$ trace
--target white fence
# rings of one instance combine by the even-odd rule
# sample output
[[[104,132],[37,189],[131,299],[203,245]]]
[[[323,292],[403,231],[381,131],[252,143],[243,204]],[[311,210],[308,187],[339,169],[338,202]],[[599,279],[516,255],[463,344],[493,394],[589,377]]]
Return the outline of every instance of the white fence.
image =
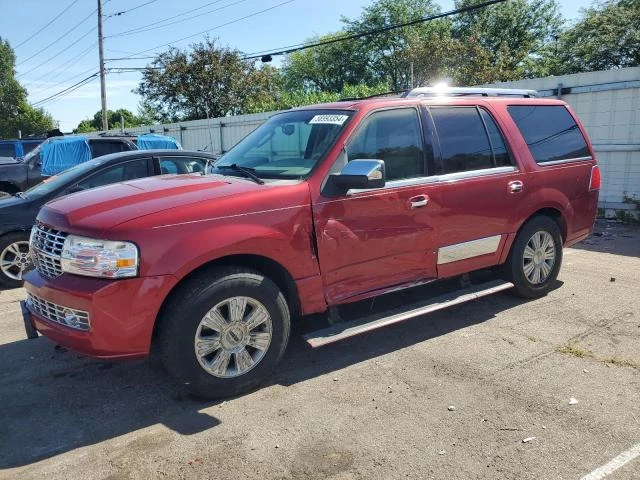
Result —
[[[635,207],[624,201],[626,197],[640,199],[640,67],[622,69],[525,80],[488,85],[510,88],[524,88],[538,90],[541,95],[558,97],[558,88],[560,88],[560,98],[568,102],[579,115],[594,145],[603,176],[603,185],[600,195],[600,207],[606,209],[608,215],[615,215],[616,210],[629,210]],[[205,149],[212,152],[224,153],[276,112],[256,114],[191,121],[127,129],[134,133],[160,133],[174,137],[187,149]]]

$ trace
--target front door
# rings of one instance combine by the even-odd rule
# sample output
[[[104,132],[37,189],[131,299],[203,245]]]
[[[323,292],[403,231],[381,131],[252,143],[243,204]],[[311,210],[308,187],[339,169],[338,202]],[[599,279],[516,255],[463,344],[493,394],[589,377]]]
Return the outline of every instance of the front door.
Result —
[[[346,161],[357,159],[379,159],[385,162],[387,185],[381,189],[351,191],[340,197],[322,197],[313,207],[320,265],[323,275],[328,304],[343,303],[416,282],[436,278],[436,224],[439,208],[436,200],[431,198],[435,186],[428,177],[427,166],[432,155],[430,136],[423,136],[419,112],[414,108],[393,108],[374,112],[365,119],[346,145]]]

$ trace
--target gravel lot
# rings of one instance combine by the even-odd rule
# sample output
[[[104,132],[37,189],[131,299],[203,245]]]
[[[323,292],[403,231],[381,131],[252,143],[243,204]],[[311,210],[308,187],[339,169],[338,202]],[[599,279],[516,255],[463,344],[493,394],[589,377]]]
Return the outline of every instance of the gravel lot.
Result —
[[[310,349],[295,335],[281,370],[269,385],[253,393],[225,402],[202,401],[189,397],[167,381],[161,369],[150,362],[112,364],[90,360],[56,348],[47,339],[25,340],[17,301],[25,295],[22,289],[0,292],[0,478],[128,479],[132,478],[381,479],[416,478],[467,479],[579,479],[640,443],[640,230],[600,222],[598,235],[566,252],[558,288],[545,298],[528,302],[503,293],[316,350]],[[607,479],[640,479],[640,456],[610,474]]]

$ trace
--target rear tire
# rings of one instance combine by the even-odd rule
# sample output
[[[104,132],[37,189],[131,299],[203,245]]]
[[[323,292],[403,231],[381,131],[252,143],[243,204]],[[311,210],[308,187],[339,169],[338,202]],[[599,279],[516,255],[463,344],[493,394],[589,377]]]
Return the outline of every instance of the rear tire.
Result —
[[[162,314],[159,333],[159,353],[165,367],[174,379],[195,395],[211,399],[237,395],[252,390],[268,378],[283,356],[290,334],[290,313],[284,296],[274,282],[257,272],[242,268],[220,268],[187,281],[174,296]]]
[[[505,278],[514,283],[514,293],[524,298],[536,298],[546,295],[551,289],[557,278],[562,261],[562,239],[560,230],[556,222],[548,216],[536,216],[531,219],[522,227],[515,240],[503,270]]]

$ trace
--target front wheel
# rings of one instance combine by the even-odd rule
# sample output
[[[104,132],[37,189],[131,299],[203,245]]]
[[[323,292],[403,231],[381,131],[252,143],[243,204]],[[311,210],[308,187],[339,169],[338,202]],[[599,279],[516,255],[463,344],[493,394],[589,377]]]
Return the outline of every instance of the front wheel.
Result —
[[[271,280],[256,272],[244,269],[223,268],[210,275],[203,275],[190,280],[179,290],[165,310],[160,321],[160,352],[164,365],[172,376],[196,395],[209,398],[218,398],[236,395],[251,390],[268,378],[281,359],[288,342],[290,330],[290,316],[287,303],[282,293]]]
[[[17,288],[23,285],[22,279],[24,274],[30,269],[32,265],[29,253],[29,234],[21,232],[15,232],[0,237],[0,285],[9,288]]]
[[[536,298],[546,295],[551,289],[558,275],[562,260],[562,239],[559,227],[553,219],[545,216],[539,216],[531,219],[522,227],[515,240],[508,259],[504,269],[507,277],[515,286],[515,293],[525,298]]]

